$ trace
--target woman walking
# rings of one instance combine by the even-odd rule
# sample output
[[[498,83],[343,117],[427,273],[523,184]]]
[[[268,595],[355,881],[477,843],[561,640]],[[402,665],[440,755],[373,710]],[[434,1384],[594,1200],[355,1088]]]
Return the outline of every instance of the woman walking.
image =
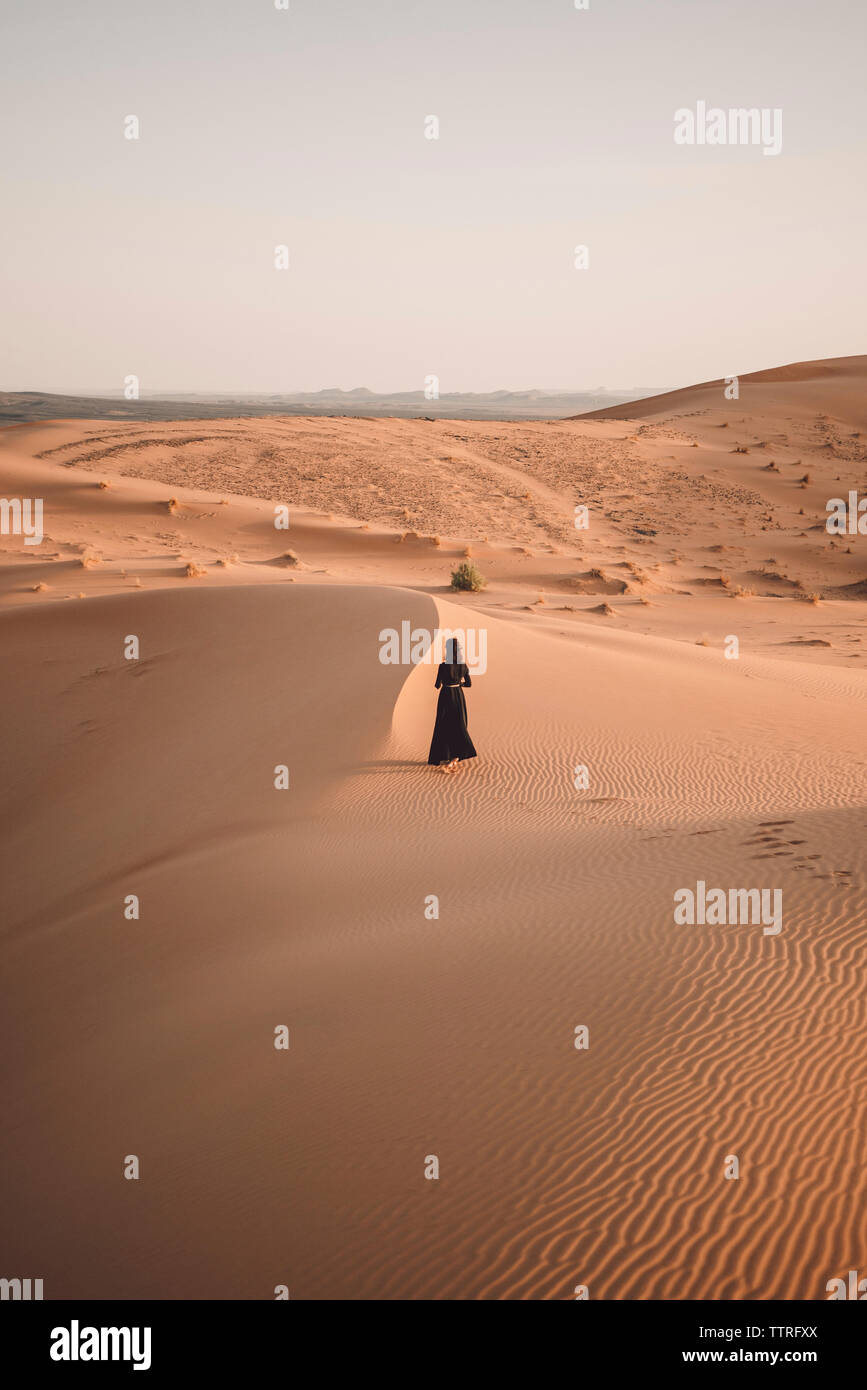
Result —
[[[467,666],[463,663],[457,640],[450,638],[447,644],[447,660],[439,665],[435,686],[439,691],[435,724],[428,762],[444,771],[453,771],[458,762],[476,757],[476,751],[468,733],[466,704],[463,690],[472,684]]]

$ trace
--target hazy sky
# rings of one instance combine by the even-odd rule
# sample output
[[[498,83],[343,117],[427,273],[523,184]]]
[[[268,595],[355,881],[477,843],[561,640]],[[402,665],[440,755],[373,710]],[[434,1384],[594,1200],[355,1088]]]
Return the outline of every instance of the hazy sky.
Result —
[[[145,395],[164,390],[305,390],[328,386],[415,389],[434,373],[442,391],[598,385],[678,385],[797,360],[865,352],[865,171],[867,8],[863,0],[592,0],[586,12],[569,0],[290,0],[288,13],[263,0],[2,0],[2,336],[0,389],[67,391],[118,388],[134,372]],[[782,109],[782,152],[766,157],[760,145],[676,145],[673,112],[701,101],[710,106]],[[289,245],[290,270],[274,269],[274,247]],[[574,247],[589,247],[589,269],[574,269]],[[141,121],[138,141],[123,138],[128,115]],[[424,138],[429,115],[440,122],[439,140]]]

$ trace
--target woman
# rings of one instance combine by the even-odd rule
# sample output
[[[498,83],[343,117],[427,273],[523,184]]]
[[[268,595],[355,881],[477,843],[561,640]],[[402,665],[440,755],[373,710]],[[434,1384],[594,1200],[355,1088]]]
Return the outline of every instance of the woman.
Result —
[[[439,692],[434,732],[427,763],[452,772],[458,762],[476,757],[476,751],[467,731],[467,710],[462,687],[471,687],[471,679],[467,667],[463,662],[456,639],[449,639],[447,646],[447,661],[439,664],[435,687]]]

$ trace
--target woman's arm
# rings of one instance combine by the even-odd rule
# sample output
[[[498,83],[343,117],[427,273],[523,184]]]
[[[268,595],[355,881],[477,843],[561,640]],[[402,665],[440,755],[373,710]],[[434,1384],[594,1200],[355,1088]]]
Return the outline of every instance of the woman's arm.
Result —
[[[470,675],[468,670],[465,665],[463,672],[462,683],[465,687],[471,687],[472,683]]]
[[[436,680],[435,685],[435,689],[440,689],[442,682],[442,663],[438,667]]]

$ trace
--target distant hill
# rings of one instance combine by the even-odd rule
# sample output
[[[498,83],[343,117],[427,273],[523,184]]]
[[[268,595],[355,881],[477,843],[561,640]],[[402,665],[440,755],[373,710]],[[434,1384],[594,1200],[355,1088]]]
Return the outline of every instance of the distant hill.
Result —
[[[443,394],[436,400],[426,400],[423,391],[378,394],[361,387],[350,390],[327,388],[311,393],[222,395],[189,393],[128,401],[121,397],[64,395],[34,391],[0,392],[0,422],[9,423],[44,419],[109,418],[144,421],[285,415],[307,415],[415,418],[422,417],[476,420],[508,420],[557,418],[616,406],[652,395],[658,388],[601,388],[572,392],[538,390]]]

